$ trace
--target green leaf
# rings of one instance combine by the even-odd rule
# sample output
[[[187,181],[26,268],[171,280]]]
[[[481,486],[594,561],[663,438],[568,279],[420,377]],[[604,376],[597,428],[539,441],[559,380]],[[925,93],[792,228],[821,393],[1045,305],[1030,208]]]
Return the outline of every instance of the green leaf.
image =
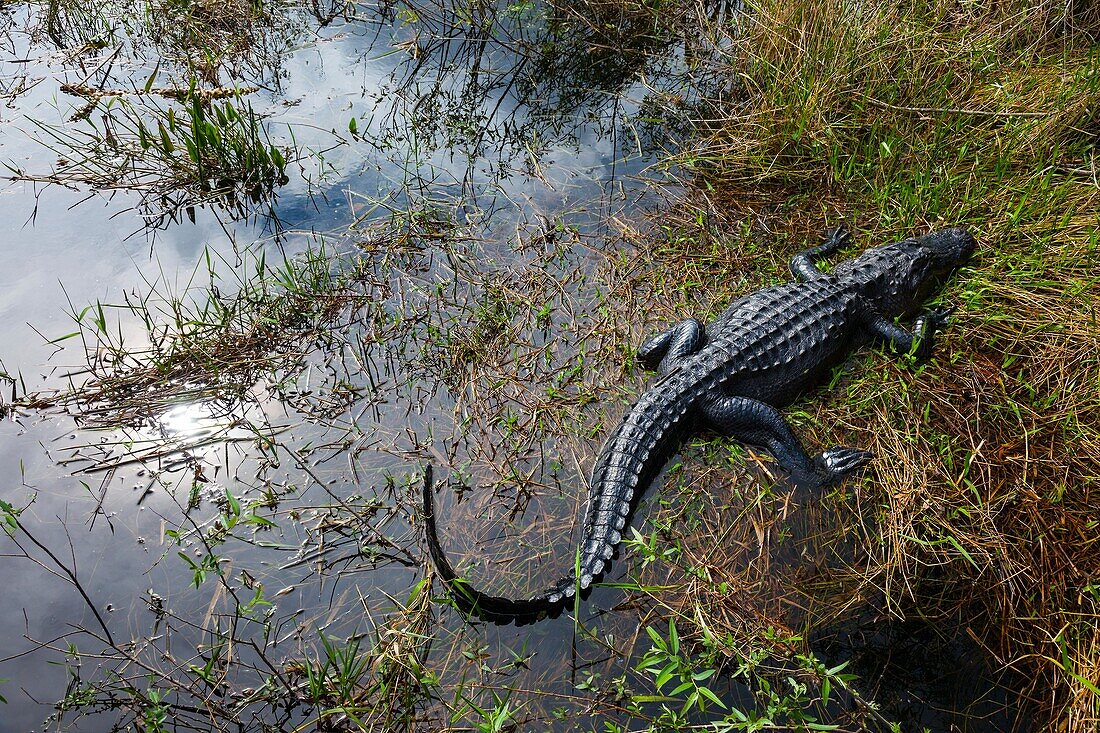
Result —
[[[651,627],[647,627],[646,630],[655,646],[663,651],[667,651],[666,643],[657,631]]]
[[[239,502],[228,489],[225,493],[232,514],[236,517],[239,517],[241,513],[241,506]]]
[[[163,123],[158,122],[158,128],[162,143],[162,149],[165,154],[171,154],[174,150],[175,147],[170,137],[168,132]]]
[[[158,60],[157,64],[147,80],[144,86],[144,93],[147,94],[149,93],[153,86],[157,77],[159,70],[160,61]]]
[[[952,535],[947,535],[946,538],[949,543],[975,568],[980,570],[981,569],[976,561]]]
[[[76,332],[68,333],[50,340],[46,343],[53,344],[81,335],[79,331]]]
[[[682,683],[669,693],[671,696],[675,697],[681,694],[691,688],[695,686],[690,680]]]
[[[197,147],[191,139],[185,138],[184,143],[188,153],[189,158],[197,165],[200,163],[200,156]]]
[[[249,514],[241,520],[247,524],[251,524],[267,528],[274,528],[278,526],[277,524],[268,518],[253,514]]]
[[[406,602],[405,606],[411,606],[419,596],[426,584],[427,578],[425,577],[416,583],[411,590]]]
[[[726,709],[727,707],[717,696],[713,691],[706,687],[699,687],[698,692],[722,709]]]
[[[663,695],[633,695],[630,699],[635,702],[640,703],[670,702],[674,702],[675,698]]]
[[[656,679],[655,684],[658,690],[662,690],[665,684],[666,684],[671,680],[674,675],[675,663],[670,663],[659,673]]]

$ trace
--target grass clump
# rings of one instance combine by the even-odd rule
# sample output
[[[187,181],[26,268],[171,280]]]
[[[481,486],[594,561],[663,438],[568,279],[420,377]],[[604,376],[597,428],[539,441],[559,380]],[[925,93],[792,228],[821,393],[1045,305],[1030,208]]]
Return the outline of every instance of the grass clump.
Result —
[[[260,53],[272,26],[276,24],[275,14],[263,0],[159,0],[148,5],[145,20],[165,55],[181,62],[200,75],[207,83],[218,85],[223,67],[229,66],[230,76],[239,77],[239,67]]]
[[[315,661],[291,669],[306,680],[306,695],[312,708],[316,729],[379,730],[415,730],[417,725],[417,708],[438,683],[431,672],[423,666],[430,637],[430,590],[428,580],[422,579],[413,588],[407,600],[366,638],[370,643],[365,645],[361,636],[353,636],[342,645],[318,632],[321,650]]]
[[[238,98],[215,101],[224,92],[204,93],[194,87],[180,93],[182,108],[152,104],[139,106],[120,94],[94,94],[89,106],[79,114],[86,118],[97,105],[102,112],[100,124],[88,119],[88,129],[76,130],[37,122],[45,143],[59,156],[53,173],[36,175],[9,166],[17,179],[91,188],[98,191],[127,190],[138,191],[148,218],[155,224],[178,220],[181,210],[194,220],[195,207],[210,204],[244,217],[255,204],[273,201],[276,189],[288,182],[287,164],[298,155],[294,148],[273,143],[267,128],[250,103]]]
[[[48,723],[62,730],[89,724],[90,719],[97,730],[265,731],[276,730],[417,730],[417,713],[439,682],[424,665],[430,639],[430,590],[427,578],[416,583],[403,601],[387,599],[385,611],[368,606],[363,598],[305,619],[303,610],[279,617],[278,600],[289,591],[266,591],[264,570],[257,566],[231,569],[231,544],[261,542],[279,536],[281,524],[303,532],[316,516],[349,509],[342,501],[327,507],[299,507],[290,511],[256,501],[243,502],[226,491],[223,508],[213,512],[191,511],[164,534],[179,550],[175,554],[195,572],[194,594],[204,594],[205,616],[188,607],[187,593],[174,593],[171,600],[150,589],[143,599],[155,621],[156,633],[117,644],[104,620],[96,630],[77,626],[64,636],[41,644],[65,655],[69,684]],[[17,540],[37,541],[19,519],[20,510],[0,500],[0,527]],[[49,558],[64,572],[65,562],[52,553]],[[315,560],[330,549],[310,547]],[[101,663],[90,671],[84,662],[93,657]],[[70,581],[84,592],[75,573]],[[288,617],[298,622],[285,632]]]
[[[128,60],[154,62],[160,71],[176,79],[194,77],[215,88],[229,80],[257,82],[278,74],[282,60],[314,18],[322,26],[350,10],[345,1],[271,3],[260,0],[151,0],[147,2],[118,2],[114,0],[95,0],[91,2],[51,1],[30,3],[30,36],[36,41],[47,41],[60,50],[79,56],[93,55],[107,48],[118,48]],[[118,67],[92,75],[104,79],[119,79]]]
[[[773,628],[762,629],[762,635],[746,654],[742,655],[736,645],[728,646],[708,628],[703,627],[703,637],[681,643],[675,617],[668,622],[667,634],[651,626],[645,627],[652,646],[643,656],[637,669],[652,677],[657,699],[661,700],[660,711],[649,724],[647,731],[689,731],[697,728],[693,716],[708,716],[711,729],[728,733],[775,728],[801,730],[830,729],[820,716],[826,714],[834,690],[848,691],[852,676],[843,673],[845,662],[829,669],[812,657],[791,654],[790,665],[778,664],[775,654],[778,648],[791,649],[801,639],[783,636]],[[731,681],[741,682],[754,692],[750,705],[740,706],[724,701],[720,695]],[[647,701],[648,696],[635,696],[635,701]],[[688,648],[700,648],[700,653],[692,654]]]
[[[208,251],[205,259],[209,284],[175,293],[154,289],[140,297],[127,294],[121,303],[89,305],[72,314],[78,330],[56,340],[80,339],[87,355],[87,368],[73,373],[71,390],[27,394],[15,403],[24,408],[69,407],[83,416],[86,427],[111,427],[144,422],[181,403],[199,398],[229,403],[241,399],[261,383],[273,383],[301,368],[306,354],[327,336],[327,330],[348,305],[363,299],[352,287],[354,273],[334,270],[330,255],[320,248],[271,266],[262,254],[250,266],[227,277],[224,264]],[[144,330],[143,339],[124,336],[136,322]]]

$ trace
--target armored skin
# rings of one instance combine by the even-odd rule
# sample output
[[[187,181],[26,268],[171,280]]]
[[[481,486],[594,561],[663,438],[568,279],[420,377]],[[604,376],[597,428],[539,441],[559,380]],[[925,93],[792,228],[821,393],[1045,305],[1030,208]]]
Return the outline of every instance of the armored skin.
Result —
[[[818,487],[837,482],[872,458],[869,452],[838,446],[811,457],[778,411],[817,383],[856,348],[867,343],[885,344],[895,352],[925,359],[931,352],[935,332],[946,326],[951,309],[920,310],[922,303],[974,252],[975,239],[962,228],[952,228],[870,249],[824,273],[816,262],[851,242],[845,229],[833,230],[821,245],[794,256],[789,266],[797,282],[762,289],[736,300],[708,325],[690,317],[644,343],[637,354],[641,364],[663,376],[636,402],[610,436],[594,464],[575,570],[535,596],[513,600],[481,592],[457,575],[444,554],[437,535],[430,469],[422,487],[428,551],[438,575],[448,584],[457,605],[491,621],[530,620],[557,611],[568,598],[589,588],[612,557],[638,497],[690,431],[706,428],[767,450],[797,484]],[[911,332],[894,322],[915,317]]]

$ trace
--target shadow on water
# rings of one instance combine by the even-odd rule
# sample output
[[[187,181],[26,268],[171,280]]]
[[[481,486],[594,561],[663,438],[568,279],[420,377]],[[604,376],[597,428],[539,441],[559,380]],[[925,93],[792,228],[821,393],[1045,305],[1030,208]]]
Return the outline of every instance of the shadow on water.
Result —
[[[29,60],[1,81],[19,127],[47,141],[47,150],[4,138],[18,179],[48,186],[22,190],[20,204],[55,224],[51,201],[65,201],[77,234],[92,195],[158,249],[182,251],[168,265],[141,262],[130,280],[111,270],[112,297],[77,297],[45,339],[60,349],[49,364],[5,361],[15,420],[3,423],[0,465],[13,480],[0,508],[13,543],[3,560],[13,592],[0,598],[0,614],[16,621],[0,643],[1,733],[38,726],[82,730],[337,730],[461,726],[489,730],[594,727],[611,720],[660,724],[668,699],[643,695],[671,659],[687,677],[716,658],[717,641],[700,657],[651,651],[676,633],[661,618],[663,584],[699,582],[705,562],[665,567],[663,523],[684,473],[677,457],[665,477],[672,485],[640,509],[629,553],[642,569],[620,559],[584,603],[552,620],[522,628],[480,625],[431,600],[442,592],[426,575],[415,500],[423,461],[445,467],[451,479],[441,499],[449,552],[479,585],[505,593],[540,587],[570,566],[585,475],[601,436],[644,381],[630,359],[642,331],[667,314],[654,313],[652,277],[635,253],[644,214],[663,201],[641,175],[690,134],[690,123],[730,82],[676,17],[654,29],[650,12],[619,4],[260,3],[231,0],[136,7],[118,3],[51,3],[2,10],[11,56]],[[788,668],[743,655],[751,670],[714,666],[710,686],[724,703],[751,710],[761,680],[782,680]],[[781,625],[771,608],[758,609],[746,591],[710,599],[763,639]],[[717,508],[742,518],[768,503],[737,488],[716,493]],[[697,701],[683,710],[685,724],[705,722],[709,703]],[[787,516],[776,490],[771,507],[754,530]],[[44,121],[47,98],[61,92],[57,120]],[[52,199],[58,186],[78,191],[72,199]],[[745,542],[744,568],[760,562]],[[28,388],[26,373],[48,374]]]
[[[995,669],[987,652],[960,626],[915,620],[901,621],[877,618],[865,613],[834,627],[817,630],[811,643],[828,665],[849,661],[849,669],[863,680],[864,692],[878,703],[884,716],[901,724],[903,731],[946,731],[1003,733],[1027,729],[1018,709],[1019,704],[1008,691],[1021,688],[1021,681],[1010,672]]]

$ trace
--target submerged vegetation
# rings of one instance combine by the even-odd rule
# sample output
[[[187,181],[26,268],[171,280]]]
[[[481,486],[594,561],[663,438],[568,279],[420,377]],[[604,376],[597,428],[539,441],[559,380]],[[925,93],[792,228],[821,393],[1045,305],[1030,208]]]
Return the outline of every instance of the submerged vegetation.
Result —
[[[109,589],[90,585],[75,534],[59,552],[36,525],[37,493],[28,484],[0,498],[0,522],[14,551],[74,587],[87,614],[55,638],[26,638],[67,671],[50,726],[62,730],[479,730],[683,731],[840,730],[1094,731],[1100,723],[1100,518],[1100,329],[1098,325],[1100,10],[1087,3],[788,0],[693,4],[583,0],[542,4],[384,4],[376,14],[402,31],[371,52],[408,62],[388,114],[408,125],[383,141],[374,120],[354,109],[340,143],[383,149],[410,138],[400,191],[349,195],[356,222],[332,234],[226,250],[210,247],[190,278],[154,277],[110,303],[71,306],[74,326],[50,340],[83,362],[46,390],[3,372],[15,416],[67,414],[79,429],[50,459],[72,470],[114,533],[107,495],[135,482],[160,521],[148,589],[125,622],[103,608]],[[444,528],[474,583],[506,592],[541,587],[571,561],[570,527],[599,438],[646,383],[632,355],[649,330],[688,315],[709,316],[743,292],[783,278],[788,257],[840,221],[852,226],[855,250],[945,225],[966,225],[980,240],[978,256],[942,297],[959,307],[932,360],[919,364],[867,349],[790,413],[815,443],[859,445],[877,456],[869,473],[816,498],[799,495],[752,449],[702,435],[674,460],[603,585],[559,619],[527,629],[493,629],[464,619],[439,596],[420,550],[414,486],[426,461],[450,469]],[[70,89],[88,103],[68,125],[37,124],[61,160],[51,175],[16,174],[96,191],[137,190],[151,218],[169,225],[205,203],[232,209],[273,198],[303,150],[273,140],[249,98],[280,77],[262,61],[291,43],[290,12],[356,31],[369,13],[360,4],[182,3],[151,4],[135,15],[113,3],[44,5],[45,34],[94,69]],[[568,118],[591,116],[634,151],[659,151],[666,192],[609,214],[553,177],[556,133],[580,156]],[[434,180],[433,144],[480,161],[491,147],[515,149],[519,163],[490,162],[502,200],[521,198],[501,182],[521,174],[552,192],[497,229],[472,163],[457,193]],[[91,53],[146,38],[145,51],[173,68],[116,84]],[[678,71],[655,82],[648,66],[670,58]],[[0,711],[15,698],[15,683],[0,680]],[[505,35],[515,56],[499,62],[495,37]],[[13,100],[26,85],[12,76],[2,92]],[[627,116],[620,97],[644,96]],[[497,114],[510,94],[519,111]]]

